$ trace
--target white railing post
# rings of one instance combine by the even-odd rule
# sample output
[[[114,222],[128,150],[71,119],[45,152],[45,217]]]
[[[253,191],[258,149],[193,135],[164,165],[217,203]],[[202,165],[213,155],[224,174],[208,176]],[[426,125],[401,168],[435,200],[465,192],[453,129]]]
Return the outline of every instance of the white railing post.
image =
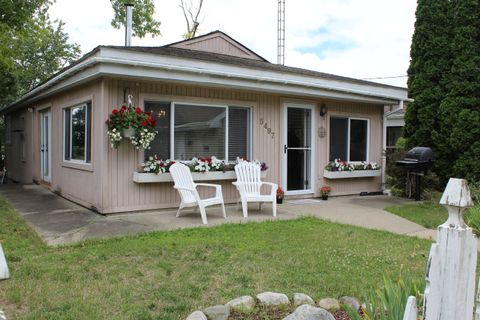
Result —
[[[407,303],[404,315],[403,320],[417,320],[418,318],[418,313],[417,306],[416,297],[412,296],[410,296],[407,301]]]
[[[9,278],[9,272],[7,264],[3,251],[1,244],[0,245],[0,280],[7,279]]]
[[[439,204],[446,206],[449,215],[448,220],[437,228],[437,243],[432,245],[427,265],[426,280],[426,287],[424,297],[424,307],[423,314],[424,320],[451,320],[455,319],[472,320],[473,316],[475,296],[475,275],[477,259],[477,240],[472,231],[464,222],[463,217],[465,209],[473,205],[466,180],[450,178]]]

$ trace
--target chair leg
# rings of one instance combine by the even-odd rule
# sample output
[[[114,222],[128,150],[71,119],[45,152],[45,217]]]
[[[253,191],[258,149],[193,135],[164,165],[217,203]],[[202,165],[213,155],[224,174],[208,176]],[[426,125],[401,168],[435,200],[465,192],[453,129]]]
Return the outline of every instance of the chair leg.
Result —
[[[248,205],[247,201],[243,200],[242,201],[242,205],[243,217],[246,218],[248,217]]]
[[[202,222],[203,224],[207,224],[207,218],[205,208],[203,205],[199,205],[199,208],[201,216]]]
[[[276,217],[276,212],[277,206],[276,199],[272,202],[272,206],[273,216]]]
[[[177,217],[181,216],[180,215],[180,213],[183,208],[183,204],[181,203],[177,211],[176,216]]]
[[[225,219],[227,218],[226,213],[225,207],[223,202],[222,201],[221,205],[223,216]]]

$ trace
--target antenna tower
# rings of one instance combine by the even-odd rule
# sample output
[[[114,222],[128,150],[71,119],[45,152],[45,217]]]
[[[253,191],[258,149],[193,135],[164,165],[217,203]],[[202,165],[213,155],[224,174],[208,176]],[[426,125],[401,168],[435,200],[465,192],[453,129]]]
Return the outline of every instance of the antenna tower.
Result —
[[[278,0],[278,11],[277,34],[277,63],[281,65],[284,65],[285,61],[285,0]]]

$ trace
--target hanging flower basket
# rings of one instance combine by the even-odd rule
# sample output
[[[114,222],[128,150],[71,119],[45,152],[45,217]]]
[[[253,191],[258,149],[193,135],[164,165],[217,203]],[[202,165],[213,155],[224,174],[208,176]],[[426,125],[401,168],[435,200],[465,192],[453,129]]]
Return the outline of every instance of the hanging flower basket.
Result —
[[[150,112],[145,112],[138,107],[134,108],[130,106],[123,106],[119,109],[113,109],[106,122],[108,128],[107,135],[109,136],[110,142],[112,148],[117,148],[124,138],[128,138],[133,145],[138,149],[149,149],[151,143],[157,134],[156,127],[156,121]]]
[[[134,136],[135,136],[135,129],[133,127],[129,127],[124,129],[123,130],[123,137],[126,138],[130,138]]]

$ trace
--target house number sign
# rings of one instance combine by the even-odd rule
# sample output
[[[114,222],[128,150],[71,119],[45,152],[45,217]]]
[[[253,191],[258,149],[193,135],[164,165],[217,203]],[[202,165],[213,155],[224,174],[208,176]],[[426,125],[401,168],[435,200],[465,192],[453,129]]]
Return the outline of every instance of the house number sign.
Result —
[[[270,135],[273,140],[275,136],[275,132],[272,131],[272,130],[264,120],[263,118],[260,118],[259,122],[261,127],[266,131],[268,135]]]

